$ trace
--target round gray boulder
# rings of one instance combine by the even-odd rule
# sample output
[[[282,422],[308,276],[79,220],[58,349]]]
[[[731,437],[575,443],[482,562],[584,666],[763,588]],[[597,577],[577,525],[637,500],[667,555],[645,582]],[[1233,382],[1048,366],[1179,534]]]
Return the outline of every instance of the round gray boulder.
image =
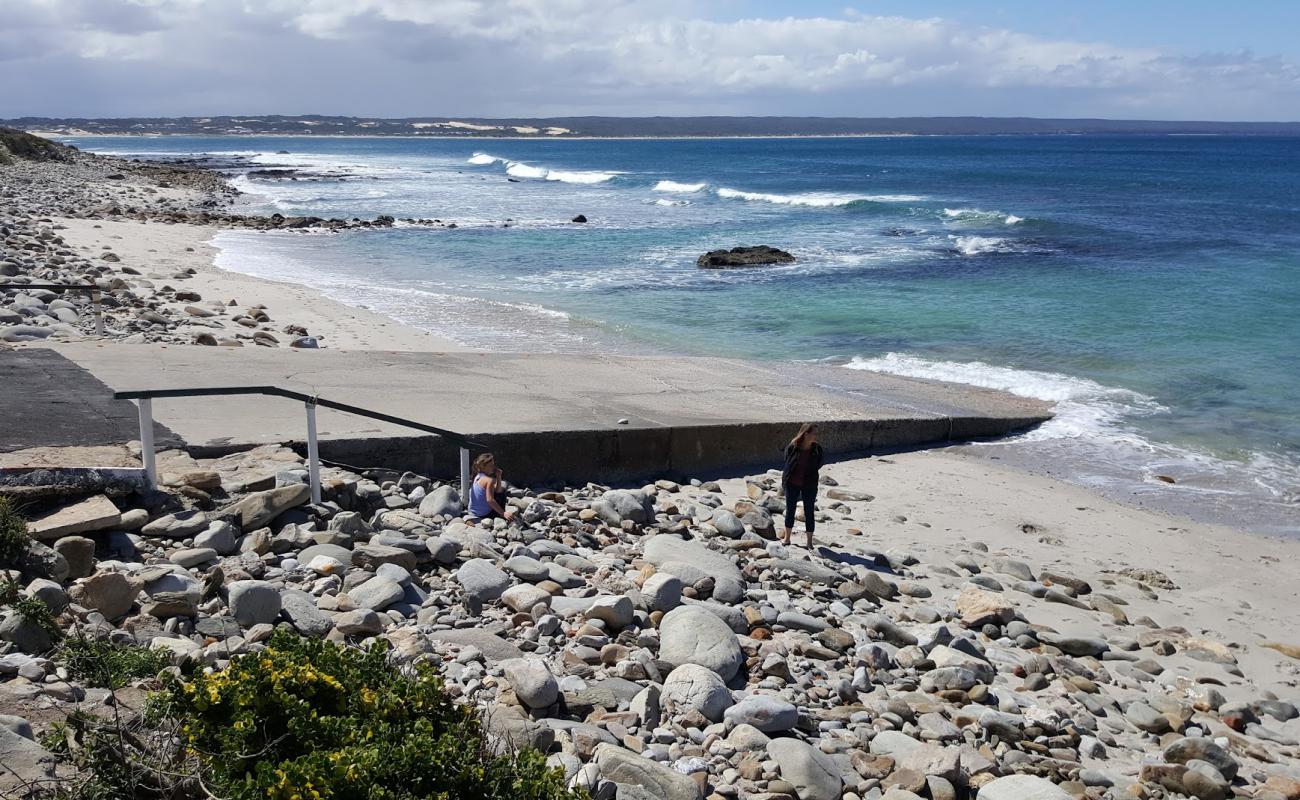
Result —
[[[709,720],[715,722],[720,721],[734,701],[723,681],[716,673],[702,666],[687,663],[675,668],[664,680],[661,701],[670,713],[683,713],[693,710],[698,711]]]
[[[715,672],[725,682],[735,676],[744,662],[744,656],[734,632],[719,618],[705,609],[695,606],[680,606],[664,616],[660,624],[660,659],[676,667],[685,664],[697,664]]]

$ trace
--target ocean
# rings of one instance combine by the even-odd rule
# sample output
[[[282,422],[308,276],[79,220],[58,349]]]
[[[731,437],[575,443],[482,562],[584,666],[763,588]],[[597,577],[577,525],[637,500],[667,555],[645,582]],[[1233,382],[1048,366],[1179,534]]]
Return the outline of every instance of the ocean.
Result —
[[[67,140],[88,150],[152,158],[215,155],[243,191],[245,212],[371,218],[381,214],[455,222],[456,228],[413,226],[338,234],[223,232],[215,236],[223,268],[317,287],[333,299],[366,306],[473,347],[497,350],[654,352],[801,361],[982,385],[1058,402],[1057,419],[1013,441],[976,448],[1138,503],[1272,533],[1300,534],[1300,139],[1214,136],[1004,136],[645,140],[120,137]],[[694,262],[706,250],[759,243],[795,253],[795,264],[740,270],[703,270]]]

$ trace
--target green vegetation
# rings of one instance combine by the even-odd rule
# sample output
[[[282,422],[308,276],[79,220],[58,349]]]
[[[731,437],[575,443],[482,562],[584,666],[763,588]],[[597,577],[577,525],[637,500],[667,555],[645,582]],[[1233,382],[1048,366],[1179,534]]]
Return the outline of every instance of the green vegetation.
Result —
[[[15,565],[18,558],[26,549],[31,541],[28,532],[27,522],[16,510],[9,498],[0,497],[0,568],[11,568]]]
[[[14,157],[32,160],[65,160],[68,147],[38,136],[22,131],[10,128],[0,128],[0,155],[7,154]]]
[[[116,645],[106,641],[95,640],[78,635],[66,640],[55,655],[55,660],[65,665],[72,677],[90,686],[117,689],[124,687],[133,679],[155,677],[170,664],[170,658],[164,650],[153,650],[135,645]]]
[[[47,632],[54,641],[62,637],[62,633],[58,627],[51,609],[43,601],[25,594],[19,584],[12,580],[5,578],[0,581],[0,609],[7,608],[14,610],[23,618],[39,626]]]
[[[521,800],[577,797],[564,789],[563,773],[547,769],[542,754],[530,750],[513,758],[490,755],[474,710],[453,703],[432,668],[425,664],[409,675],[391,665],[382,645],[364,651],[278,632],[266,651],[237,658],[226,671],[169,682],[164,713],[181,722],[184,742],[209,774],[213,793],[235,800],[326,800],[414,800],[418,798],[507,798]]]

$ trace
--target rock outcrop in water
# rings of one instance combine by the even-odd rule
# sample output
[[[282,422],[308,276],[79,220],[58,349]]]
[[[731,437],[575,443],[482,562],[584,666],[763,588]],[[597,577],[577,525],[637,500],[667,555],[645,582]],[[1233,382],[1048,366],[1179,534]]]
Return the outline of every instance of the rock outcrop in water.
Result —
[[[795,262],[795,256],[788,252],[767,245],[734,247],[730,250],[716,250],[703,254],[697,261],[697,267],[711,269],[727,269],[791,263]]]

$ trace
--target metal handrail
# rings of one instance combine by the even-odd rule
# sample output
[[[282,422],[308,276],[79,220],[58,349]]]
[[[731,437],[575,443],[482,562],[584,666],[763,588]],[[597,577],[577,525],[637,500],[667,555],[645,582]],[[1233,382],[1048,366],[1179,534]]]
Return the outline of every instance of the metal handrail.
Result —
[[[105,335],[105,330],[100,295],[103,289],[95,284],[34,284],[0,283],[0,291],[12,289],[74,290],[83,291],[89,291],[91,295],[91,301],[95,318],[95,334],[101,336]]]
[[[157,398],[246,395],[253,394],[282,397],[303,402],[306,410],[308,456],[312,503],[321,503],[320,464],[317,436],[316,410],[318,406],[394,424],[437,435],[459,446],[462,503],[467,503],[469,492],[470,447],[484,448],[483,444],[471,440],[462,434],[435,426],[323,398],[310,394],[275,386],[241,386],[237,387],[208,387],[114,391],[114,400],[138,400],[142,455],[149,486],[157,485],[156,457],[153,438],[152,399]]]

